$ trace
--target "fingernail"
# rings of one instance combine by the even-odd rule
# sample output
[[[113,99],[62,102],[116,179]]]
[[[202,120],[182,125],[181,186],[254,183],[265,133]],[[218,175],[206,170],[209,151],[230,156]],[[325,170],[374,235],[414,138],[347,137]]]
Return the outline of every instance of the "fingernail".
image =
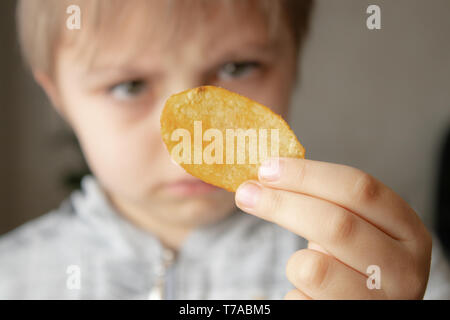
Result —
[[[278,158],[272,158],[272,159],[265,160],[259,168],[258,173],[260,179],[268,181],[273,181],[277,180],[280,176],[280,162]]]
[[[246,183],[245,183],[239,187],[236,193],[236,200],[237,204],[241,207],[248,208],[254,208],[256,205],[259,199],[261,191],[261,189],[258,185],[253,183],[248,182]]]

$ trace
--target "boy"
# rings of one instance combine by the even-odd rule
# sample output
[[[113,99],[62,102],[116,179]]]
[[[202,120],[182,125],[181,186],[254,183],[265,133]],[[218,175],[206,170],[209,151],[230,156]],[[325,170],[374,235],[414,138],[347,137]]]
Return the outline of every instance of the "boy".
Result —
[[[395,193],[376,179],[354,168],[309,160],[281,159],[279,169],[269,161],[259,169],[259,180],[244,183],[234,195],[193,178],[172,162],[160,136],[159,118],[164,102],[170,94],[204,84],[221,86],[249,97],[286,116],[291,92],[295,83],[298,55],[305,37],[311,8],[310,0],[212,1],[101,1],[21,0],[18,7],[19,35],[24,54],[38,83],[43,87],[56,109],[75,131],[94,176],[84,177],[82,192],[76,192],[58,209],[4,236],[0,244],[0,294],[1,298],[156,299],[281,299],[420,299],[424,297],[430,269],[431,237],[413,210]],[[66,8],[74,4],[82,8],[81,30],[72,30],[65,28]],[[379,267],[382,288],[370,290],[367,269]],[[437,282],[449,289],[446,269],[437,274]],[[448,297],[438,288],[432,287],[430,297]]]

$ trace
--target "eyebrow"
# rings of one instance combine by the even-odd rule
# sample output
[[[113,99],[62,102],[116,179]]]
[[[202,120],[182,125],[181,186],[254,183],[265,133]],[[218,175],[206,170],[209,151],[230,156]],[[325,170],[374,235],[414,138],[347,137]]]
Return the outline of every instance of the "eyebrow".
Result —
[[[82,73],[86,76],[88,76],[98,74],[102,74],[102,76],[107,75],[115,77],[118,77],[131,74],[143,74],[145,73],[141,69],[129,67],[130,63],[118,64],[111,63],[110,65],[95,66],[91,68],[86,68],[86,70]]]
[[[213,53],[216,61],[211,61],[217,63],[229,60],[238,59],[248,58],[247,55],[253,55],[253,54],[266,59],[272,59],[276,56],[280,49],[274,41],[266,43],[257,42],[251,43],[252,42],[235,45],[234,47],[239,47],[242,49],[236,50],[232,48],[227,50],[222,50],[218,48],[215,52],[222,52],[221,54]]]

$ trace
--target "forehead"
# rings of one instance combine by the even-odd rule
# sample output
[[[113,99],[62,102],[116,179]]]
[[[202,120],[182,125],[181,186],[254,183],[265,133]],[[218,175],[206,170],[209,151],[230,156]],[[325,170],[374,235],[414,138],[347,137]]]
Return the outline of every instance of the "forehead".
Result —
[[[153,57],[170,54],[175,56],[187,50],[198,50],[205,55],[234,46],[237,47],[252,43],[255,47],[267,45],[277,39],[276,34],[280,26],[279,10],[275,10],[274,4],[279,1],[249,0],[216,0],[212,1],[202,0],[193,0],[189,1],[177,0],[162,1],[158,0],[144,0],[118,1],[108,0],[109,5],[97,0],[95,7],[88,2],[81,7],[83,14],[83,25],[77,34],[66,30],[63,40],[66,47],[75,48],[78,56],[87,62],[86,66],[90,68],[99,64],[108,64],[109,59],[115,62],[132,60],[144,54],[153,53]]]

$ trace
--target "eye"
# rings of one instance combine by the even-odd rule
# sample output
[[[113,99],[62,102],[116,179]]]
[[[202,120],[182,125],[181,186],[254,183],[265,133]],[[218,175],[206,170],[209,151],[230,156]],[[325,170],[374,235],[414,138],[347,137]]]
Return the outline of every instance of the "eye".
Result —
[[[222,65],[217,76],[221,79],[227,80],[229,79],[243,77],[249,74],[256,69],[261,67],[260,63],[251,61],[246,61],[242,62],[230,62]]]
[[[129,81],[123,82],[113,86],[108,90],[110,94],[112,94],[116,99],[121,100],[127,100],[135,98],[140,94],[146,89],[147,85],[145,81],[141,80],[131,80],[133,81]]]

